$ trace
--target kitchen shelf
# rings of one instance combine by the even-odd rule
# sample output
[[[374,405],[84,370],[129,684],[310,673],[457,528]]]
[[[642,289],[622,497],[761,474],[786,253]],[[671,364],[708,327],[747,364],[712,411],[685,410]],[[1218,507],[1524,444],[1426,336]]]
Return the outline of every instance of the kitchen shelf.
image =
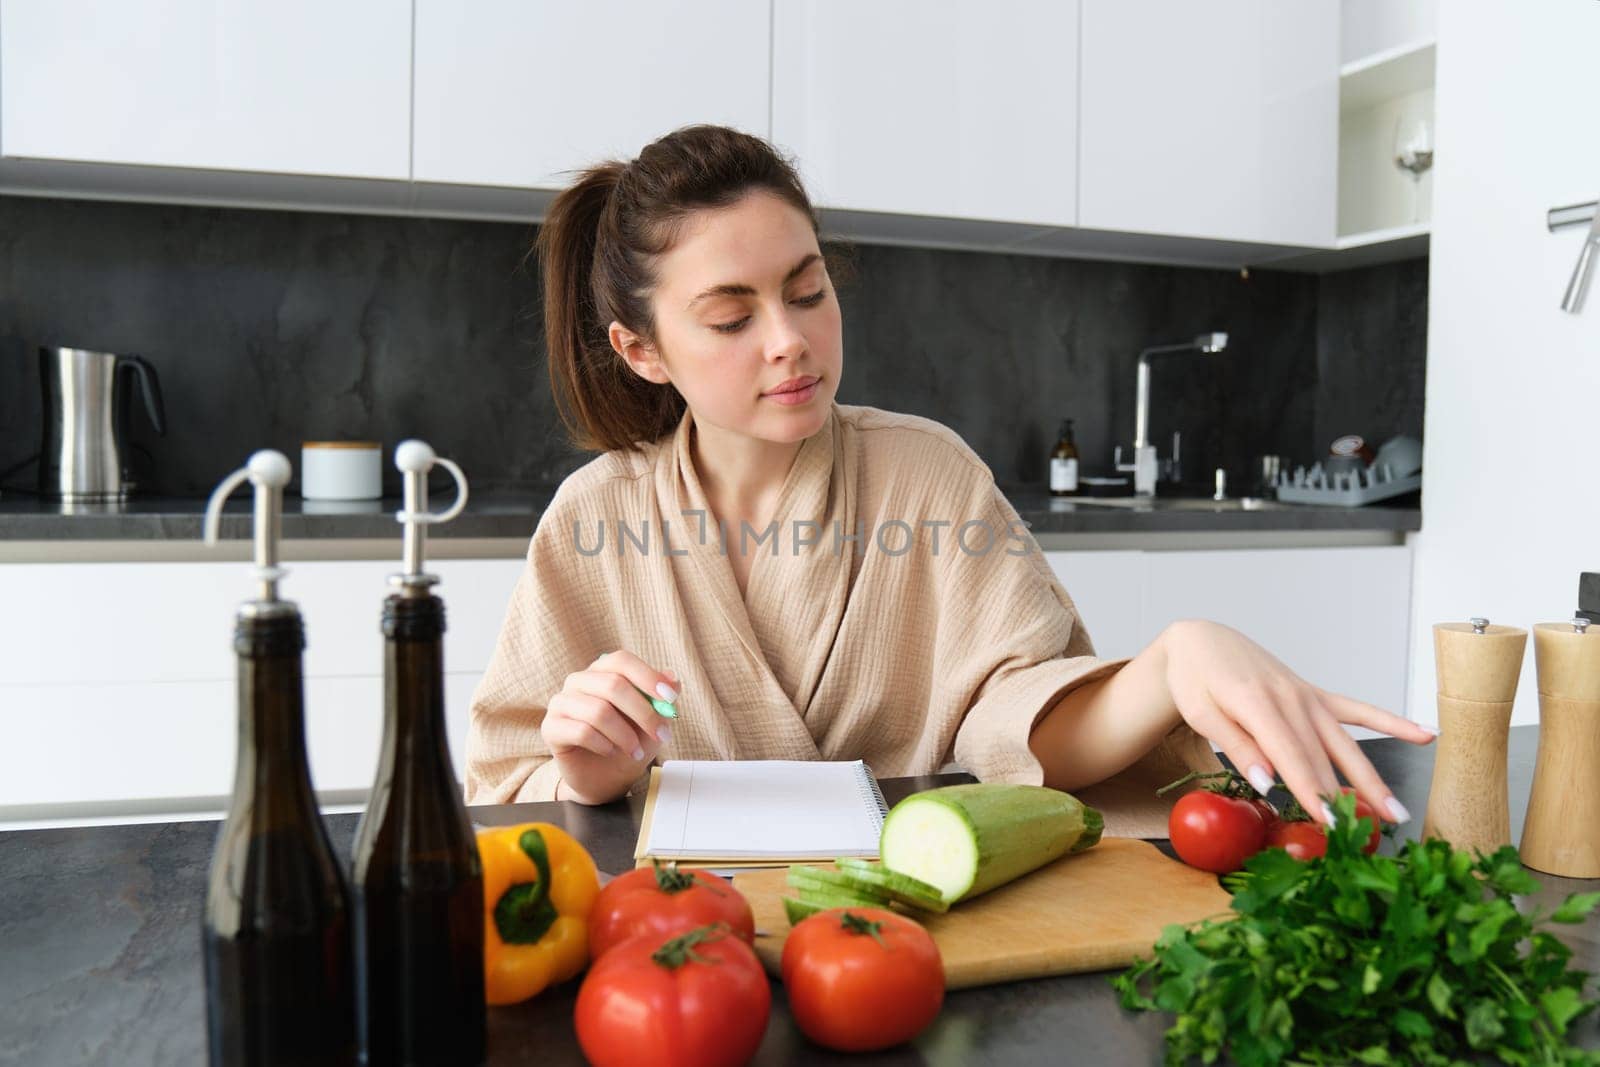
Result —
[[[1396,253],[1391,258],[1407,258],[1410,254],[1426,254],[1432,224],[1424,221],[1342,236],[1336,242],[1335,251],[1354,253],[1364,249],[1376,252],[1390,250]]]
[[[1340,110],[1343,117],[1387,100],[1433,87],[1435,75],[1436,48],[1435,41],[1427,40],[1394,47],[1345,64],[1340,70]]]
[[[1431,226],[1427,221],[1342,236],[1331,249],[1311,251],[1258,264],[1276,269],[1323,273],[1414,258],[1429,255]]]

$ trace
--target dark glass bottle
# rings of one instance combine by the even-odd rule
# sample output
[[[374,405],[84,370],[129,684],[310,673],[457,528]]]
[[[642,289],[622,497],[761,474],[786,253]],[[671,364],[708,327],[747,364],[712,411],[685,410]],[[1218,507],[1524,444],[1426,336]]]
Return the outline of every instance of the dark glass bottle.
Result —
[[[483,1064],[486,1057],[483,878],[476,842],[450,758],[444,716],[442,642],[445,625],[443,602],[418,585],[406,585],[407,594],[387,597],[381,622],[385,639],[385,726],[379,766],[371,798],[356,836],[353,871],[356,911],[362,1043],[370,1067]]]
[[[1050,466],[1050,491],[1053,496],[1076,495],[1079,491],[1079,455],[1073,433],[1073,420],[1067,419],[1062,422],[1059,438],[1051,457]]]
[[[237,620],[234,643],[238,658],[238,745],[234,794],[212,858],[203,923],[203,946],[210,1057],[212,1065],[348,1065],[357,1063],[353,951],[349,890],[319,814],[309,776],[304,738],[301,654],[305,644],[302,618],[291,603],[269,599],[248,604]]]

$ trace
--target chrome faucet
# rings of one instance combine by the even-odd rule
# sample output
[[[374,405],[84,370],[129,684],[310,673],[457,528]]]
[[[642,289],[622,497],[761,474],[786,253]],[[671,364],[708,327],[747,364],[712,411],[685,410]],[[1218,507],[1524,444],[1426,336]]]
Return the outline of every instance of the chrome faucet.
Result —
[[[1210,354],[1221,352],[1228,344],[1227,332],[1213,332],[1200,335],[1188,342],[1149,347],[1141,351],[1137,364],[1134,456],[1132,465],[1121,462],[1121,445],[1116,446],[1114,460],[1116,470],[1133,472],[1135,496],[1153,496],[1163,463],[1150,441],[1148,432],[1150,399],[1150,361],[1153,357],[1195,352]],[[1171,478],[1176,479],[1179,439],[1175,432],[1173,442],[1173,456],[1165,462]]]

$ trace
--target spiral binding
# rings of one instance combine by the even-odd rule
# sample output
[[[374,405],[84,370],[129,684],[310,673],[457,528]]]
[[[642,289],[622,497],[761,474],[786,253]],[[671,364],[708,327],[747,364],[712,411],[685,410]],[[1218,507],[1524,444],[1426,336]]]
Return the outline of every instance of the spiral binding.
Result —
[[[881,836],[882,826],[888,812],[888,805],[880,786],[871,768],[863,762],[858,762],[859,778],[858,787],[877,831]]]

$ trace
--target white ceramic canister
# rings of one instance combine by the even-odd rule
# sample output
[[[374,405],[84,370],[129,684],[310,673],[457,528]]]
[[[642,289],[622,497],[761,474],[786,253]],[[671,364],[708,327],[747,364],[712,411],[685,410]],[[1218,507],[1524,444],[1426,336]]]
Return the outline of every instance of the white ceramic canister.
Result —
[[[319,441],[303,443],[301,453],[301,496],[308,500],[369,500],[381,498],[382,489],[382,448],[380,442],[360,441]]]

